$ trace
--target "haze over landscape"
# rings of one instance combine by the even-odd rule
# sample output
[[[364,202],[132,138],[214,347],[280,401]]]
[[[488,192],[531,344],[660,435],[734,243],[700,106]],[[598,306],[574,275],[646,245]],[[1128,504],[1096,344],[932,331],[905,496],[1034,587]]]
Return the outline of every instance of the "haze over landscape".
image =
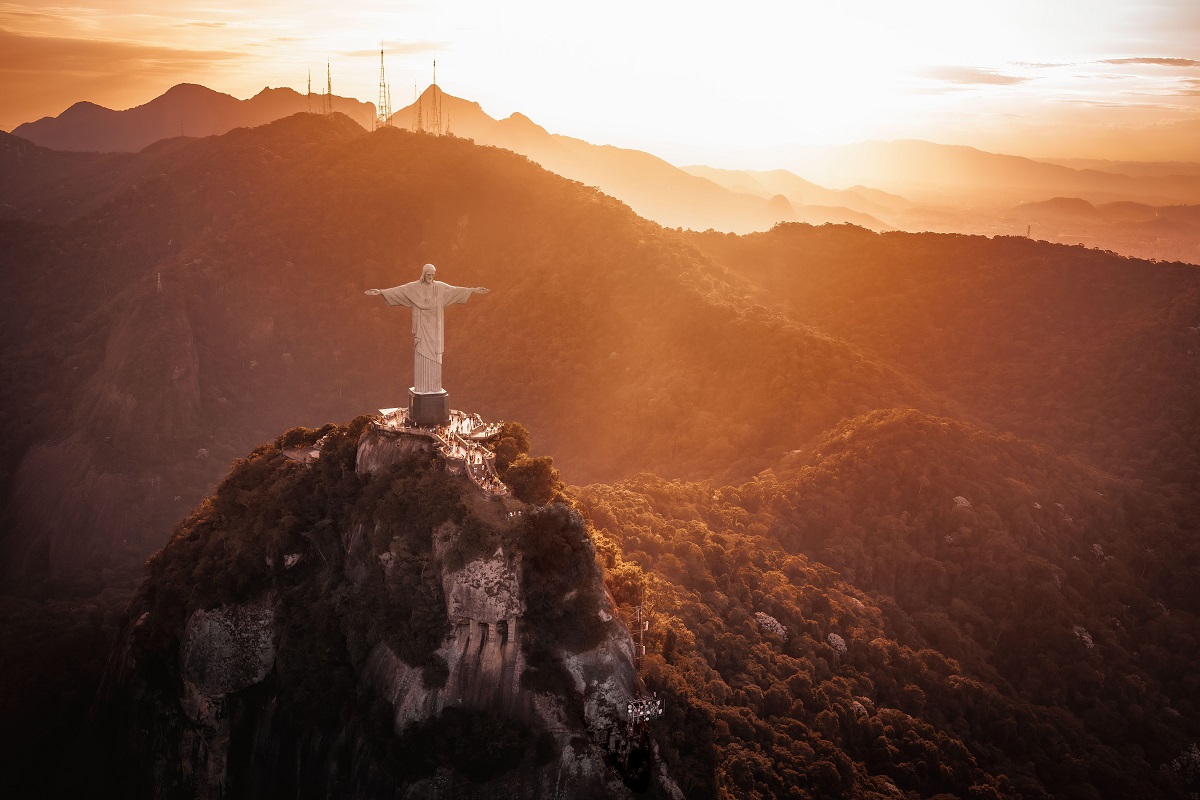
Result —
[[[7,797],[238,798],[1178,798],[1200,793],[1200,305],[1200,9],[1193,3],[874,3],[610,4],[587,11],[564,3],[174,3],[119,0],[99,6],[0,2],[0,223],[0,793]],[[416,320],[363,291],[418,283],[426,263],[461,291],[444,311],[445,362],[426,374]]]
[[[410,88],[429,84],[431,60],[440,60],[440,84],[501,118],[519,110],[554,132],[655,153],[675,162],[758,169],[795,167],[779,148],[797,144],[843,144],[869,139],[923,139],[1030,157],[1154,161],[1200,161],[1200,14],[1188,0],[1146,3],[1100,0],[1087,4],[1025,0],[991,4],[925,0],[915,2],[781,3],[752,0],[733,7],[676,0],[646,4],[620,0],[592,13],[560,4],[534,1],[382,4],[263,0],[236,4],[119,0],[95,6],[29,2],[0,4],[0,72],[0,129],[59,113],[80,99],[119,109],[145,103],[178,82],[195,82],[245,99],[267,85],[304,91],[307,74],[321,87],[329,61],[337,94],[375,101],[380,42],[390,56],[396,108],[408,103]]]

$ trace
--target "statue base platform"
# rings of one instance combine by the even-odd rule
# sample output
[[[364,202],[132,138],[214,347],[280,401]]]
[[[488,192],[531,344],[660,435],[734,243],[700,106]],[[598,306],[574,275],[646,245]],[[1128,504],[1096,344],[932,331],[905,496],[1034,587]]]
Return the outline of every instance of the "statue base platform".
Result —
[[[432,426],[449,424],[450,412],[448,393],[444,390],[437,393],[419,393],[410,387],[410,405],[409,412],[410,424],[418,426]]]

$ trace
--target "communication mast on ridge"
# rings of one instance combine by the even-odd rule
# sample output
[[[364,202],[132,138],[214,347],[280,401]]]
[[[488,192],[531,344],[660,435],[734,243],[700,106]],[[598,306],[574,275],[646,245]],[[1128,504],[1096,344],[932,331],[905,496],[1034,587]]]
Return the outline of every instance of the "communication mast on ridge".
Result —
[[[432,105],[431,115],[433,119],[432,126],[432,132],[439,137],[443,133],[442,116],[441,92],[437,85],[436,68],[436,58],[433,61],[433,77],[431,97]]]
[[[419,97],[417,84],[414,81],[414,119],[412,131],[416,132],[423,132],[424,129],[421,102]]]
[[[311,67],[308,70],[307,97],[307,109],[310,114],[312,110],[311,105],[312,92],[311,77]]]
[[[379,96],[377,108],[377,114],[375,122],[375,128],[387,127],[391,126],[391,109],[389,88],[386,82],[384,63],[384,51],[381,47],[380,56],[380,69]]]
[[[333,112],[333,106],[330,62],[327,58],[327,83],[323,113],[330,116]]]

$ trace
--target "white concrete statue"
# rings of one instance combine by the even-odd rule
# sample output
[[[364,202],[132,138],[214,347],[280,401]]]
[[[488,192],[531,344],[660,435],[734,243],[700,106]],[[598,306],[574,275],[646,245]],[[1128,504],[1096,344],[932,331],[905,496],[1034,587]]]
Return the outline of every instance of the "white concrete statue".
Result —
[[[433,264],[424,264],[420,280],[387,289],[370,289],[365,291],[365,295],[382,295],[389,305],[412,307],[412,329],[415,340],[414,381],[413,391],[418,394],[435,394],[443,392],[441,381],[442,358],[444,350],[444,309],[447,305],[465,303],[473,293],[487,294],[490,290],[480,287],[456,287],[434,279],[436,269]]]

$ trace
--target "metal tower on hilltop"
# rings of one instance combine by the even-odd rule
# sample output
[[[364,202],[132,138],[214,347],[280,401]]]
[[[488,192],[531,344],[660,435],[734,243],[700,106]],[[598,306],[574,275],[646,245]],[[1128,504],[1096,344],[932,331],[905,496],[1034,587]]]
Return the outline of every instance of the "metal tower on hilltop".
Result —
[[[422,106],[416,82],[414,85],[414,118],[412,130],[415,132],[423,132],[424,128],[422,112]]]
[[[307,96],[307,109],[310,114],[312,110],[311,105],[312,92],[311,75],[311,67],[308,71]]]
[[[436,58],[433,62],[432,102],[433,106],[432,113],[434,118],[433,123],[433,133],[438,136],[443,135],[441,92],[437,85],[436,66]]]
[[[386,80],[384,62],[384,51],[381,47],[380,56],[380,71],[379,94],[375,124],[375,128],[387,127],[391,126],[391,115],[390,92]]]
[[[333,112],[333,106],[332,91],[330,62],[327,59],[327,84],[325,96],[325,101],[323,111],[324,115],[331,115]]]

